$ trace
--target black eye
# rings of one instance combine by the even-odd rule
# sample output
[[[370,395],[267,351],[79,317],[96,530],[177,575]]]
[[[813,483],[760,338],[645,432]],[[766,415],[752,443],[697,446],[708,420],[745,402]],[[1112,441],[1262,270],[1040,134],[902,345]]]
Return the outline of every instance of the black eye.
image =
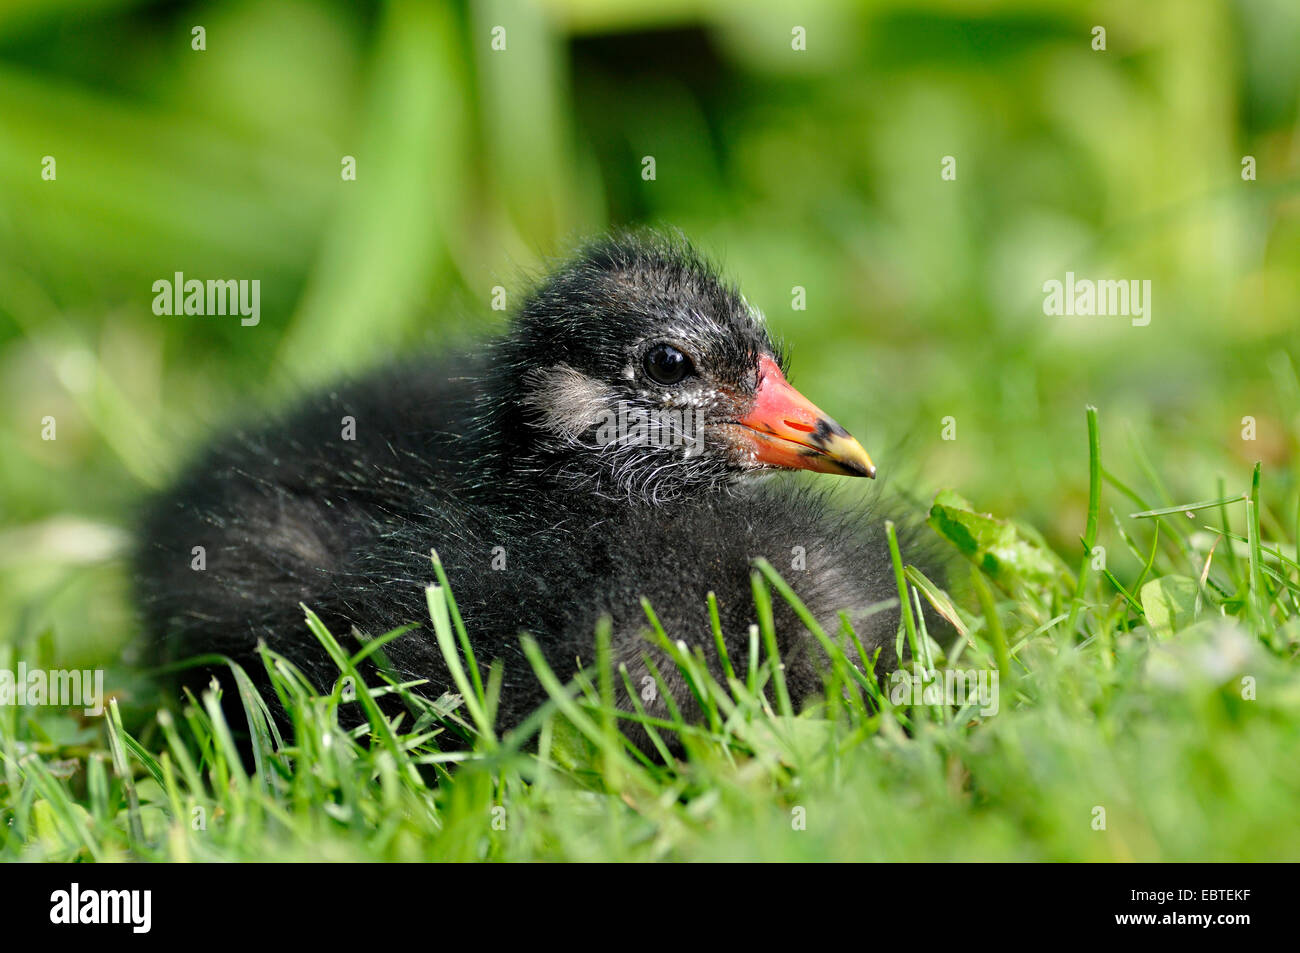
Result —
[[[656,344],[647,351],[643,363],[646,374],[654,381],[662,385],[677,384],[695,371],[690,358],[680,350],[668,344]]]

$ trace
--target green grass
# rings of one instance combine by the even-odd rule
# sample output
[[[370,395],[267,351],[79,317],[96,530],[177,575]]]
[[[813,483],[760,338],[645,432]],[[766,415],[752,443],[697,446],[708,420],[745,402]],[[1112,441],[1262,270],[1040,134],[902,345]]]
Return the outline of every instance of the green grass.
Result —
[[[89,725],[60,710],[0,707],[0,858],[36,860],[349,860],[844,859],[1255,860],[1299,857],[1300,739],[1300,574],[1295,543],[1261,535],[1275,522],[1260,474],[1239,493],[1213,502],[1155,508],[1102,467],[1096,413],[1089,408],[1091,494],[1077,572],[1029,530],[940,497],[932,522],[968,560],[953,598],[902,560],[890,530],[900,592],[910,609],[924,596],[955,623],[951,644],[936,643],[919,612],[906,612],[899,634],[928,665],[1000,672],[999,710],[985,718],[975,705],[897,704],[889,681],[850,661],[853,631],[823,632],[769,564],[754,567],[757,630],[747,658],[725,658],[725,685],[710,677],[701,652],[720,641],[706,633],[664,633],[647,605],[647,633],[668,651],[702,705],[699,724],[646,718],[625,671],[608,668],[608,629],[593,633],[592,665],[568,685],[549,670],[527,636],[523,645],[552,699],[515,731],[493,729],[500,670],[475,666],[440,564],[430,564],[429,620],[460,691],[432,701],[417,694],[418,684],[360,679],[360,657],[384,651],[381,638],[350,658],[308,609],[302,637],[319,639],[339,667],[340,680],[329,694],[318,694],[287,660],[265,650],[262,659],[292,723],[282,734],[244,672],[234,668],[244,719],[230,725],[213,690],[178,708],[124,714],[115,700],[105,718]],[[794,715],[775,657],[769,605],[772,598],[789,599],[827,654],[829,701]],[[1114,510],[1116,533],[1145,569],[1126,585],[1099,564],[1091,545]],[[651,759],[624,739],[620,727],[631,719],[645,724],[662,756]],[[366,723],[357,730],[340,728],[341,705],[360,705]],[[375,700],[396,692],[408,712],[390,721]],[[34,642],[16,647],[29,664],[54,664]],[[665,742],[679,737],[686,756],[673,759]],[[248,736],[253,758],[240,757],[239,735]]]

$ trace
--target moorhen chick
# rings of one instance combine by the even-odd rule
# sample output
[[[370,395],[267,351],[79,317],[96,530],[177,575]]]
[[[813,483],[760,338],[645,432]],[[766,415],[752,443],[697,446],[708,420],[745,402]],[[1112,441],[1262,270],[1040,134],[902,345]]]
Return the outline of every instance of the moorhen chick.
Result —
[[[594,661],[594,629],[602,616],[611,619],[615,662],[626,662],[636,686],[644,683],[648,652],[683,709],[692,711],[690,694],[661,652],[642,637],[649,627],[639,599],[646,596],[669,636],[704,648],[716,667],[705,595],[715,591],[730,657],[747,659],[750,627],[756,620],[750,577],[755,556],[769,559],[828,631],[835,632],[841,610],[849,612],[868,651],[882,648],[882,674],[892,662],[898,610],[865,612],[897,596],[881,519],[872,503],[846,513],[804,486],[756,485],[755,476],[783,468],[872,478],[876,469],[858,441],[786,382],[786,362],[756,311],[680,237],[623,233],[590,244],[533,290],[505,334],[473,354],[405,361],[312,396],[283,417],[220,438],[145,510],[136,559],[137,590],[152,642],[165,661],[217,651],[259,674],[259,640],[293,661],[323,689],[338,679],[337,671],[304,624],[300,602],[312,608],[346,647],[409,623],[426,622],[384,647],[389,663],[404,678],[429,680],[420,691],[432,699],[454,687],[426,618],[431,548],[443,562],[480,666],[505,661],[498,728],[514,726],[546,697],[520,648],[519,633],[530,632],[561,678]],[[789,690],[797,703],[821,690],[822,651],[781,598],[774,597],[774,617]],[[661,696],[646,705],[651,715],[666,713]]]

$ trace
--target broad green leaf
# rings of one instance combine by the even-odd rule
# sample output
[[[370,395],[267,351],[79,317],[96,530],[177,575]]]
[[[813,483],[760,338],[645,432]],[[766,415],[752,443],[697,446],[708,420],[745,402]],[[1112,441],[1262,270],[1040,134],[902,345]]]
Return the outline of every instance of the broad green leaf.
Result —
[[[1011,521],[997,518],[991,514],[976,512],[970,502],[952,490],[942,490],[936,497],[928,522],[933,529],[969,558],[1006,592],[1014,592],[1026,584],[1040,585],[1052,582],[1065,568],[1058,557],[1051,551],[1037,534]]]
[[[61,819],[58,811],[48,800],[41,798],[33,802],[31,818],[37,839],[49,855],[58,856],[79,846],[76,834],[67,829],[67,819]],[[75,801],[67,800],[60,806],[64,811],[69,813],[85,828],[90,828],[93,822],[84,807]]]
[[[594,744],[567,719],[561,716],[555,718],[552,724],[552,738],[550,752],[552,762],[569,771],[582,772],[590,772],[598,762],[598,750]]]
[[[1186,576],[1169,575],[1147,582],[1140,590],[1140,599],[1148,624],[1157,636],[1167,638],[1192,623],[1195,617],[1195,606],[1199,588],[1196,580]]]

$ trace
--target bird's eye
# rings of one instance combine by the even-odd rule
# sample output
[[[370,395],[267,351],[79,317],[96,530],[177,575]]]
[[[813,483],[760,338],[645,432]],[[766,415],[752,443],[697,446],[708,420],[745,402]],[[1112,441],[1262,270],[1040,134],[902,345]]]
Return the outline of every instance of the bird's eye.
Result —
[[[678,383],[694,372],[691,360],[685,353],[670,345],[661,343],[653,346],[646,352],[643,363],[646,374],[654,381],[662,385],[670,385]]]

